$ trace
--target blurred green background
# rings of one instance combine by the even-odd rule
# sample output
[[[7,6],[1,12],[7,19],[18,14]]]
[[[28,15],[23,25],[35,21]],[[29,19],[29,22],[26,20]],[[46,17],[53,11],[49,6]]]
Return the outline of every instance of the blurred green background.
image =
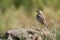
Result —
[[[42,9],[44,14],[46,17],[46,19],[47,21],[51,32],[55,32],[56,29],[57,39],[59,40],[60,38],[60,0],[0,0],[0,34],[3,33],[8,30],[20,28],[20,27],[25,28],[32,28],[37,25],[36,16],[36,11],[35,13],[36,9]]]

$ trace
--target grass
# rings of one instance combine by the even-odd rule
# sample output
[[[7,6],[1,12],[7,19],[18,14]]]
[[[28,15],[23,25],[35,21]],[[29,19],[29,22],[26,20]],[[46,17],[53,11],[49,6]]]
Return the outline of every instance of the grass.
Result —
[[[57,33],[57,40],[60,40],[60,34],[58,35]]]
[[[17,10],[14,8],[8,8],[5,13],[4,16],[1,12],[0,15],[0,34],[1,34],[7,31],[8,30],[14,29],[18,29],[22,27],[23,28],[35,28],[35,26],[36,26],[40,27],[39,26],[37,23],[36,19],[35,15],[36,17],[36,13],[37,12],[33,11],[33,16],[31,17],[32,16],[29,17],[27,16],[25,11],[24,8],[25,7],[22,7]],[[55,31],[54,26],[55,28],[56,26],[57,31],[59,29],[60,31],[60,10],[55,11],[53,8],[49,7],[44,7],[44,11],[43,9],[44,14],[46,17],[46,19],[48,23],[50,30],[50,31],[54,33]],[[57,34],[57,40],[60,40],[60,34]],[[60,33],[59,31],[56,32]],[[55,23],[55,26],[54,25]]]

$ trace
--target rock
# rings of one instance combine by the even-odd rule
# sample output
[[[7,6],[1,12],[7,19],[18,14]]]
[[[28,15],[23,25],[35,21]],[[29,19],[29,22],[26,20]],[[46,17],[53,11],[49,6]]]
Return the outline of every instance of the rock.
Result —
[[[57,39],[56,38],[56,35],[51,33],[49,32],[51,31],[49,31],[45,28],[41,29],[21,29],[13,30],[9,30],[5,33],[10,34],[9,35],[7,39],[12,40],[12,39],[17,40],[47,40],[49,38],[53,40]],[[4,35],[7,36],[6,34]]]

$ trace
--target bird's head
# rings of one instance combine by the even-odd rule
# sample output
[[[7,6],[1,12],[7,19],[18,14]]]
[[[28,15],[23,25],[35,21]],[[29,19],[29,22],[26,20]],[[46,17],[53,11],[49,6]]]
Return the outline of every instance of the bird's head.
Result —
[[[42,15],[42,11],[40,10],[36,10],[36,11],[38,15]]]

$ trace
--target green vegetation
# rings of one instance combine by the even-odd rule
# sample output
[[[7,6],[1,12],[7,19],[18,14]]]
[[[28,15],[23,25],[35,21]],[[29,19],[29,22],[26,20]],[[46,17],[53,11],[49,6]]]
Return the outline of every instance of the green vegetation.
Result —
[[[26,28],[32,28],[37,25],[36,18],[35,19],[36,14],[35,10],[38,9],[42,9],[44,13],[45,17],[46,15],[46,19],[48,23],[48,24],[50,27],[50,31],[53,32],[55,31],[54,27],[56,27],[57,32],[60,33],[60,30],[59,32],[60,28],[60,0],[0,0],[0,34],[1,34],[8,30],[12,29],[16,29],[21,27]],[[59,37],[60,34],[58,35],[57,33],[57,39],[59,40],[60,36]]]

